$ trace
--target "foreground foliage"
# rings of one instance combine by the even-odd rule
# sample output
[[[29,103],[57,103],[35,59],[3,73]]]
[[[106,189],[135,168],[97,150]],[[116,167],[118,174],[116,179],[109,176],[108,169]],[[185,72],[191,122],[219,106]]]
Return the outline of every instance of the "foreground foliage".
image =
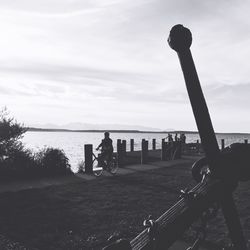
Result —
[[[32,152],[30,149],[26,149],[23,144],[21,140],[24,133],[28,130],[23,125],[17,122],[14,118],[10,117],[8,111],[4,108],[0,113],[0,180],[18,179],[38,177],[59,175],[67,174],[71,174],[70,166],[69,161],[62,149],[47,148],[43,149],[37,153]]]
[[[37,162],[37,164],[43,169],[41,170],[47,172],[53,175],[68,173],[72,173],[71,172],[69,161],[65,154],[62,150],[58,149],[50,148],[45,148],[36,154],[35,158]]]

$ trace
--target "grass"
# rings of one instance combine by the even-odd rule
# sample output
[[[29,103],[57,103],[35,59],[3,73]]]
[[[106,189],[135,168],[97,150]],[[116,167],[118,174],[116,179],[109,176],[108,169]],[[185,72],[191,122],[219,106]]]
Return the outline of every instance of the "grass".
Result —
[[[23,191],[12,193],[4,193],[0,195],[0,233],[15,241],[19,242],[29,249],[49,250],[62,249],[72,250],[87,249],[99,249],[106,244],[107,238],[113,234],[118,234],[123,237],[130,239],[137,235],[143,228],[142,222],[150,213],[155,219],[168,209],[179,198],[179,190],[187,186],[191,187],[195,184],[191,178],[190,171],[191,161],[190,164],[182,164],[169,168],[164,168],[125,175],[110,177],[103,177],[90,181],[86,181],[51,187]],[[237,204],[247,239],[250,239],[250,220],[249,216],[250,206],[249,193],[250,183],[245,183],[240,186],[235,194]],[[208,232],[208,241],[219,244],[227,237],[226,228],[220,213],[215,220],[211,223]],[[184,238],[189,239],[192,235],[192,229]]]

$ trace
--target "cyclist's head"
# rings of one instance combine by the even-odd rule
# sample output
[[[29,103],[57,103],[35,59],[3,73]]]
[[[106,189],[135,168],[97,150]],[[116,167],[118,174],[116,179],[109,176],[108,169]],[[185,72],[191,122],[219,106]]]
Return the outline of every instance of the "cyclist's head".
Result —
[[[104,135],[105,138],[109,138],[109,134],[110,136],[109,132],[105,132]]]

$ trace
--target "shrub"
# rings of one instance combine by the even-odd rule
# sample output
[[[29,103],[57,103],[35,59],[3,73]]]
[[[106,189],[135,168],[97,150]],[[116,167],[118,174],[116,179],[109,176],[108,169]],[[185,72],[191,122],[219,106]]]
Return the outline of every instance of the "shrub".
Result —
[[[29,178],[47,176],[62,174],[71,174],[70,164],[68,159],[62,150],[50,148],[47,148],[35,154],[29,149],[25,149],[23,144],[20,140],[27,129],[13,118],[9,117],[9,113],[7,112],[6,107],[0,111],[0,179],[4,180],[25,178]]]
[[[38,165],[42,172],[50,173],[51,175],[60,174],[67,174],[72,173],[70,166],[69,161],[63,150],[51,148],[45,148],[36,154],[36,160]]]
[[[83,160],[79,162],[78,165],[77,173],[84,173],[85,171],[85,163]]]
[[[6,177],[8,179],[12,178],[10,179],[16,178],[14,179],[25,178],[29,178],[39,174],[37,170],[37,165],[33,154],[30,150],[26,149],[19,150],[21,149],[17,148],[16,149],[12,149],[12,150],[9,155],[5,157],[5,159],[1,161],[1,171],[2,177]]]

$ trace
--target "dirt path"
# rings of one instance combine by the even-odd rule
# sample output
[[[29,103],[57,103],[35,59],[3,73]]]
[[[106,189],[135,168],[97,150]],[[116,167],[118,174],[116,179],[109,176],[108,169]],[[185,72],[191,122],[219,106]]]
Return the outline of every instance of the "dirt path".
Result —
[[[42,188],[54,185],[61,185],[74,182],[81,181],[77,176],[73,175],[74,176],[66,176],[50,178],[46,178],[35,180],[28,180],[18,181],[6,183],[0,183],[0,193],[9,192],[15,192],[23,190],[33,189],[38,188]]]
[[[76,174],[72,176],[64,176],[58,177],[44,178],[36,180],[26,180],[16,181],[5,183],[0,183],[0,193],[9,192],[15,192],[23,190],[41,188],[57,185],[62,185],[70,183],[82,182],[82,180],[88,181],[93,180],[97,178],[103,178],[101,177],[96,177],[92,175],[82,174]],[[159,161],[146,164],[136,164],[122,167],[117,170],[117,175],[124,175],[143,171],[147,171],[164,167],[171,167],[180,164],[189,162],[195,158],[193,157],[186,157],[180,160],[168,161]],[[102,176],[110,176],[109,173],[104,172]]]

